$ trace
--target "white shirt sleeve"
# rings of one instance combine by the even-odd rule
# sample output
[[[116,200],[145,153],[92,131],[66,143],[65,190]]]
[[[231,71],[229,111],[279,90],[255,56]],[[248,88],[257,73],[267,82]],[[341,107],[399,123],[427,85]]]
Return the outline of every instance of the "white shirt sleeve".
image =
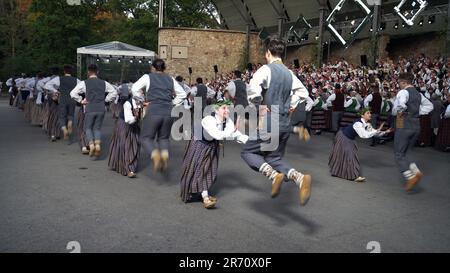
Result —
[[[248,136],[244,135],[237,130],[235,132],[235,125],[234,125],[232,120],[231,119],[227,119],[227,124],[225,129],[221,131],[218,127],[217,121],[215,117],[211,116],[208,116],[202,119],[202,126],[208,135],[217,140],[223,140],[232,138],[233,139],[237,139],[239,143],[244,143],[248,140]]]
[[[136,122],[136,118],[133,114],[131,104],[129,101],[126,101],[123,106],[124,114],[124,118],[126,123],[128,124],[132,124]]]
[[[118,91],[114,86],[109,83],[105,81],[105,91],[107,94],[106,99],[105,97],[105,102],[111,102],[115,100],[118,95]]]
[[[303,84],[292,71],[290,71],[292,76],[292,80],[291,101],[291,105],[290,103],[291,108],[296,108],[299,103],[301,103],[306,100],[307,97],[309,97],[309,93],[307,89]]]
[[[60,77],[58,76],[49,81],[45,84],[44,89],[48,90],[51,93],[57,93],[60,85]]]
[[[232,98],[234,98],[236,93],[236,87],[234,81],[230,81],[227,86],[226,89]]]
[[[349,99],[344,103],[344,107],[346,108],[351,106],[353,102],[353,99],[351,98]]]
[[[208,86],[207,87],[207,98],[214,98],[214,97],[216,94],[216,92]]]
[[[70,93],[71,98],[73,99],[79,103],[82,101],[82,97],[79,95],[86,93],[86,85],[84,81],[81,82],[76,85],[76,86]]]
[[[306,98],[306,102],[305,111],[309,112],[310,111],[312,110],[314,103],[314,102],[308,95]]]
[[[198,88],[197,90],[197,86],[195,86],[191,88],[191,94],[192,96],[196,96]]]
[[[144,75],[143,75],[138,81],[134,83],[131,89],[132,95],[134,97],[138,98],[138,100],[143,101],[145,100],[145,93],[147,93],[149,89],[150,85],[150,78],[148,74]],[[143,88],[145,88],[145,92],[142,91]]]
[[[176,105],[182,105],[185,100],[187,96],[186,92],[182,86],[174,79],[173,80],[174,89],[175,93],[175,97],[172,101],[173,104]]]
[[[327,106],[332,106],[332,102],[336,99],[336,95],[334,93],[328,97],[326,102]]]
[[[395,100],[394,103],[392,111],[392,115],[397,115],[398,112],[401,112],[407,109],[407,108],[406,104],[409,98],[409,94],[407,90],[406,90],[403,89],[398,92]]]
[[[420,115],[426,115],[430,113],[434,108],[433,104],[426,98],[421,94],[420,93],[421,98],[421,102],[419,112]]]
[[[373,100],[373,96],[374,95],[370,94],[364,99],[364,106],[365,108],[369,107],[369,103]]]
[[[268,86],[270,82],[271,75],[271,71],[269,67],[266,65],[264,65],[258,69],[253,75],[253,78],[250,80],[248,94],[248,100],[250,101],[258,97],[261,97],[262,92],[262,88],[268,88]]]
[[[382,135],[384,134],[372,128],[370,124],[367,124],[367,129],[365,129],[363,123],[361,122],[356,122],[355,124],[354,122],[353,128],[361,139],[362,138],[368,139],[366,138],[371,138],[376,135]]]
[[[444,118],[450,118],[450,105],[448,105],[444,114]]]

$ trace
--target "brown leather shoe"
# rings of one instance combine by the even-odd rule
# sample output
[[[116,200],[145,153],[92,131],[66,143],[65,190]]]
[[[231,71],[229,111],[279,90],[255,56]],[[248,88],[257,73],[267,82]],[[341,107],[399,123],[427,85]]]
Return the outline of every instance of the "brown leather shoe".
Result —
[[[68,121],[67,130],[69,135],[71,135],[73,131],[73,121],[69,120],[71,121]]]
[[[421,179],[423,176],[424,175],[420,172],[417,172],[414,177],[410,178],[406,183],[405,187],[406,191],[411,191],[415,186]]]
[[[63,133],[63,138],[64,140],[68,140],[69,138],[69,133],[67,129],[68,128],[64,128],[62,129]]]
[[[282,184],[284,180],[285,175],[282,173],[278,173],[273,179],[272,184],[271,197],[273,198],[277,197],[280,192]]]
[[[215,207],[216,203],[216,202],[212,200],[208,197],[203,199],[203,204],[206,209],[211,209]]]
[[[95,150],[95,145],[94,143],[90,143],[89,146],[89,156],[92,157],[94,156]]]
[[[153,169],[155,172],[160,171],[161,167],[161,156],[159,152],[154,152],[152,155],[151,160],[152,158],[153,164]]]
[[[308,129],[304,128],[303,131],[304,141],[307,142],[309,141],[311,137],[310,136],[310,135],[308,131]]]
[[[311,191],[311,176],[309,175],[304,175],[303,180],[301,184],[301,187],[299,187],[299,192],[300,204],[303,206],[305,206],[309,200],[310,199]]]
[[[213,196],[208,196],[209,199],[214,202],[217,202],[217,198]]]
[[[97,158],[98,157],[101,155],[101,142],[99,141],[95,141],[95,150],[94,154]]]
[[[129,172],[127,176],[129,178],[136,178],[136,174],[133,172]]]

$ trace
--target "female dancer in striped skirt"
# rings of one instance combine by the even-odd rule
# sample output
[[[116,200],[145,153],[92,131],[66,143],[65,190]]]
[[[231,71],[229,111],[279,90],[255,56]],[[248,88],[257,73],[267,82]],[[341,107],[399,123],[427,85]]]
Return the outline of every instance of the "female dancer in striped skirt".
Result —
[[[359,115],[358,112],[360,109],[360,105],[357,99],[356,98],[356,93],[357,92],[353,91],[351,93],[351,97],[347,99],[347,100],[344,104],[345,110],[342,117],[340,124],[340,127],[343,128],[352,124],[359,119]]]
[[[321,97],[317,90],[315,94],[313,91],[313,93],[316,97],[313,104],[312,116],[311,121],[311,129],[314,130],[314,134],[318,135],[319,133],[320,135],[322,130],[328,129],[328,127],[326,123],[325,112],[327,110],[327,106],[325,102]]]
[[[130,178],[135,178],[137,169],[140,146],[139,140],[140,128],[140,122],[142,114],[142,104],[135,99],[130,98],[123,104],[122,111],[119,113],[114,132],[111,141],[109,149],[109,159],[108,166],[113,170],[121,174]]]
[[[364,182],[365,178],[361,176],[361,170],[357,152],[358,148],[355,140],[356,136],[363,138],[370,138],[374,136],[382,136],[392,130],[380,131],[384,124],[382,124],[377,130],[373,129],[369,122],[371,119],[371,113],[369,109],[365,108],[360,113],[362,118],[358,121],[354,122],[354,124],[341,129],[337,134],[334,142],[334,146],[331,154],[329,158],[329,165],[332,176],[336,176],[341,178],[358,182]]]
[[[85,155],[89,154],[89,143],[88,143],[84,127],[85,115],[85,105],[80,104],[82,103],[76,103],[79,108],[77,113],[76,122],[76,126],[77,138],[79,142],[81,150],[81,153]],[[85,94],[80,94],[83,99],[85,98]]]
[[[220,148],[219,141],[231,138],[235,139],[240,143],[246,143],[249,137],[244,135],[237,130],[239,126],[239,116],[235,125],[229,117],[229,105],[233,105],[231,101],[220,101],[215,104],[215,113],[202,119],[202,127],[204,131],[204,138],[199,140],[193,139],[190,140],[185,153],[182,166],[181,189],[181,197],[183,202],[191,201],[195,196],[201,194],[203,200],[203,204],[206,209],[214,208],[217,202],[216,198],[209,195],[208,191],[216,180],[218,167],[219,153]]]

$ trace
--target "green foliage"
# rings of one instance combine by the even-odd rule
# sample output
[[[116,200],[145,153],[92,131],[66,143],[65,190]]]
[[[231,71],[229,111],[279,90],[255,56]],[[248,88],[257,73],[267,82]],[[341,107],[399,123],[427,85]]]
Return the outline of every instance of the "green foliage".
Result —
[[[60,66],[67,63],[76,64],[76,49],[83,46],[117,40],[123,42],[156,51],[158,40],[158,10],[159,0],[83,0],[80,6],[69,6],[66,0],[29,0],[27,5],[25,0],[3,0],[0,4],[0,78],[4,79],[12,74],[21,73],[33,73],[39,71],[44,71],[53,66]],[[211,1],[207,0],[200,1],[190,0],[166,0],[164,26],[177,27],[216,28],[218,24],[211,14]]]

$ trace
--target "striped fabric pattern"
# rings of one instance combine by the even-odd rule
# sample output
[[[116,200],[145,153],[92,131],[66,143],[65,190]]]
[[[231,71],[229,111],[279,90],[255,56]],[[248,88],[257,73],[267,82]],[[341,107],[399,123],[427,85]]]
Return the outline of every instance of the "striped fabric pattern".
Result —
[[[192,195],[209,189],[214,183],[217,177],[219,154],[219,142],[215,141],[207,143],[197,140],[190,140],[187,146],[182,165],[182,173],[180,185],[181,187],[181,197],[183,202],[187,202],[191,200]]]

